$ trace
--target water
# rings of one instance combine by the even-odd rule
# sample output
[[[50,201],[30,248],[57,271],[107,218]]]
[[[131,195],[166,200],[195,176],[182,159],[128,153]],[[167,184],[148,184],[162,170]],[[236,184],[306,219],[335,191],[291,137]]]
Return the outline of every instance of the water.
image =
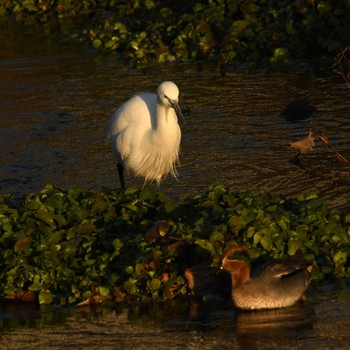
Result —
[[[349,209],[349,166],[337,160],[333,152],[318,142],[314,151],[302,156],[301,167],[288,162],[295,153],[288,144],[305,138],[310,128],[326,133],[334,148],[350,160],[350,91],[341,80],[331,73],[320,75],[300,71],[291,73],[274,74],[236,72],[223,76],[214,65],[179,65],[141,71],[127,71],[111,57],[99,56],[82,45],[65,40],[59,34],[49,35],[45,31],[0,24],[0,160],[0,193],[13,193],[17,196],[40,190],[49,182],[65,190],[76,185],[87,187],[119,187],[115,161],[107,143],[106,124],[117,106],[137,91],[154,91],[161,80],[174,80],[181,90],[181,107],[189,107],[191,112],[182,128],[181,164],[178,181],[169,177],[160,188],[172,196],[202,191],[217,178],[234,190],[241,192],[255,185],[274,194],[292,196],[301,193],[318,192],[331,208]],[[60,348],[68,344],[77,349],[151,348],[224,349],[344,349],[349,347],[349,291],[333,285],[329,289],[310,291],[311,298],[307,303],[283,310],[253,313],[236,313],[230,304],[218,306],[191,302],[168,303],[137,309],[60,310],[42,309],[27,305],[0,305],[0,340],[5,349]],[[312,119],[290,124],[278,116],[288,102],[297,97],[306,98],[317,110]],[[128,184],[142,183],[128,178]]]
[[[284,309],[253,312],[236,312],[230,304],[217,303],[211,304],[199,303],[191,300],[144,306],[124,307],[106,307],[98,306],[60,311],[49,308],[28,310],[13,307],[6,313],[3,306],[0,315],[2,349],[60,349],[70,347],[78,350],[83,349],[236,349],[244,350],[265,349],[307,349],[348,349],[350,344],[349,328],[350,324],[350,292],[349,288],[336,293],[335,286],[327,286],[314,291],[308,301]]]
[[[202,191],[217,178],[234,190],[243,191],[254,186],[279,195],[295,195],[301,193],[317,192],[333,207],[349,209],[349,175],[337,176],[341,172],[349,172],[349,166],[337,160],[333,152],[318,142],[314,151],[302,156],[301,168],[288,162],[296,153],[288,144],[305,138],[311,128],[326,133],[331,143],[341,154],[350,159],[350,92],[341,79],[331,72],[322,76],[304,72],[294,72],[286,74],[234,73],[222,77],[217,66],[181,65],[143,71],[127,71],[118,65],[113,57],[98,56],[80,44],[65,41],[59,36],[51,36],[28,29],[23,33],[0,31],[2,46],[0,54],[0,129],[0,157],[1,161],[0,180],[0,192],[20,195],[42,189],[48,182],[65,189],[77,185],[86,187],[119,186],[115,162],[107,141],[106,126],[114,110],[124,101],[137,91],[154,91],[162,80],[174,80],[180,88],[182,108],[189,107],[192,111],[182,126],[181,164],[178,182],[169,176],[160,189],[173,195]],[[312,119],[291,124],[278,116],[288,102],[297,97],[306,98],[317,110]],[[135,180],[129,179],[127,184],[134,184]]]

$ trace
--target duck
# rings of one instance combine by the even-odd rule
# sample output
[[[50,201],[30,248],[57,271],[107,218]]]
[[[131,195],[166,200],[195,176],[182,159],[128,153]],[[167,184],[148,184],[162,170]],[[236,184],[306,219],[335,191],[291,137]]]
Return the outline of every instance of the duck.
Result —
[[[221,264],[223,268],[231,274],[231,281],[232,285],[231,294],[231,298],[235,306],[240,309],[247,310],[269,309],[282,308],[290,306],[296,303],[304,298],[304,294],[310,283],[313,261],[305,259],[302,255],[301,251],[297,251],[295,255],[284,258],[276,259],[269,259],[263,262],[258,261],[254,264],[250,261],[248,253],[242,245],[227,248],[222,255]]]
[[[217,299],[226,300],[230,298],[231,286],[231,281],[229,275],[225,270],[218,268],[218,266],[211,266],[205,263],[201,263],[194,266],[185,269],[184,274],[187,281],[192,296],[193,296],[197,299],[205,301],[211,299]]]

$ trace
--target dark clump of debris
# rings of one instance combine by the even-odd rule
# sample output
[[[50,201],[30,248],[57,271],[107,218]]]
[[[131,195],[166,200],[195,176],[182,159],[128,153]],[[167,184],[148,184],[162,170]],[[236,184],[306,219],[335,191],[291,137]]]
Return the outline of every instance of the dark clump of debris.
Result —
[[[315,108],[306,100],[301,98],[297,98],[288,103],[284,109],[280,114],[280,116],[284,118],[288,121],[295,122],[306,119],[310,118],[315,110]]]

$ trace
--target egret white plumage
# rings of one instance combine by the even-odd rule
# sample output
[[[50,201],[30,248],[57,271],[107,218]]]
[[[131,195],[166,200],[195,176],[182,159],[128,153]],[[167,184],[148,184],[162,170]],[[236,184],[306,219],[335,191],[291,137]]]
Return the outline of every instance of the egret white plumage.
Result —
[[[179,92],[178,88],[173,82],[165,81],[158,86],[157,94],[147,93],[141,93],[133,97],[127,101],[116,111],[111,119],[109,127],[109,136],[112,148],[117,158],[117,162],[118,172],[122,188],[125,188],[124,174],[124,170],[133,174],[137,177],[143,177],[146,182],[156,181],[159,186],[161,180],[170,172],[176,178],[176,164],[179,158],[179,149],[181,137],[181,131],[178,122],[178,117],[182,117],[181,111],[178,104]]]

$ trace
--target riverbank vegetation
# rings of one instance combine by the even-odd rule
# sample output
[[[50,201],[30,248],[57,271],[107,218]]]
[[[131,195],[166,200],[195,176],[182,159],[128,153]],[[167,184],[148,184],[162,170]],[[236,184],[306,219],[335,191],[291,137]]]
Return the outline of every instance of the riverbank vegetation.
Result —
[[[228,1],[222,0],[193,1],[115,0],[28,0],[20,2],[13,0],[4,0],[0,5],[0,16],[12,18],[17,21],[35,20],[40,23],[54,21],[61,23],[78,18],[70,32],[74,37],[87,42],[91,47],[100,52],[116,54],[122,63],[143,66],[158,63],[192,61],[214,61],[226,65],[239,64],[252,65],[279,64],[286,65],[296,60],[311,61],[318,66],[322,60],[329,58],[333,59],[340,50],[350,43],[350,1],[325,0],[321,1],[309,0],[285,1],[255,0]]]
[[[0,267],[0,295],[3,299],[35,301],[41,303],[74,304],[110,300],[118,302],[157,301],[172,299],[190,293],[185,276],[185,270],[199,264],[216,269],[220,268],[220,256],[224,249],[235,244],[244,244],[253,259],[267,253],[275,257],[293,255],[299,248],[307,258],[316,260],[312,275],[314,283],[333,280],[341,281],[350,277],[349,257],[350,253],[350,215],[327,209],[323,201],[312,195],[290,199],[275,197],[259,191],[233,192],[220,183],[214,183],[203,193],[185,196],[175,202],[162,193],[149,188],[142,190],[132,187],[123,192],[119,190],[86,190],[75,188],[65,191],[48,185],[39,193],[33,193],[20,200],[16,200],[10,195],[0,195]]]
[[[350,276],[350,215],[336,210],[328,210],[324,202],[315,195],[301,195],[296,198],[281,198],[256,190],[241,193],[232,191],[220,183],[214,183],[203,193],[192,194],[176,200],[150,188],[140,189],[132,187],[123,192],[104,188],[100,190],[73,188],[64,191],[49,184],[39,193],[32,193],[19,200],[10,194],[0,194],[0,298],[7,300],[20,300],[51,304],[77,304],[110,300],[115,302],[160,301],[176,298],[191,293],[184,271],[199,264],[215,269],[220,267],[220,256],[224,249],[235,244],[244,244],[253,259],[268,254],[277,257],[295,254],[299,248],[307,258],[315,260],[312,276],[314,284],[330,281],[346,282]],[[0,5],[0,17],[42,25],[53,22],[62,27],[69,21],[65,35],[76,40],[84,40],[92,49],[105,54],[115,54],[121,62],[131,66],[144,66],[160,63],[199,61],[217,62],[225,65],[244,64],[250,66],[273,64],[287,65],[295,61],[333,59],[342,47],[346,47],[350,41],[350,3],[346,1],[325,0],[281,1],[187,1],[45,0],[3,0]],[[336,72],[349,82],[348,66],[348,49],[337,58]]]

